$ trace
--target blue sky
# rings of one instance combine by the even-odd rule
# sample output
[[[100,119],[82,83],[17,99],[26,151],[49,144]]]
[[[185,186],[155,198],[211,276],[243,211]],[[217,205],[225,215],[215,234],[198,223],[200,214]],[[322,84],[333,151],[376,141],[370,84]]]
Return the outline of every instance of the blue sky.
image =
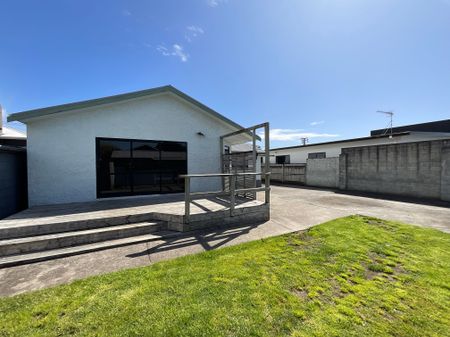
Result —
[[[367,135],[371,129],[386,127],[388,120],[375,110],[395,110],[394,125],[450,118],[450,0],[240,0],[89,1],[79,0],[7,1],[0,2],[0,101],[7,113],[171,84],[242,125],[250,125],[270,120],[272,131],[272,147],[299,144],[299,138],[306,135],[312,143]]]

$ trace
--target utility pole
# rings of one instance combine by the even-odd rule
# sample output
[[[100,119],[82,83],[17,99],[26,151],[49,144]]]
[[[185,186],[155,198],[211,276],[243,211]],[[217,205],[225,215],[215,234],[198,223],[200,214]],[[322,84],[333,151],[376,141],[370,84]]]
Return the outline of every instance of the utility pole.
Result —
[[[301,141],[302,146],[305,146],[309,140],[307,139],[309,138],[303,137],[300,139]]]

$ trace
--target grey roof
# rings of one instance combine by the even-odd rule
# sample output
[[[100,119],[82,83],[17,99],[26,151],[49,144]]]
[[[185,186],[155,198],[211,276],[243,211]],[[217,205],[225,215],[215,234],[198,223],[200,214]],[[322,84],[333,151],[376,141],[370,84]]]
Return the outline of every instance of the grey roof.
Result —
[[[411,131],[424,132],[433,132],[450,133],[450,119],[445,119],[447,120],[442,120],[423,123],[394,127],[392,128],[392,132],[394,133]],[[385,129],[371,130],[371,136],[381,135],[388,132],[390,132]]]
[[[373,139],[386,138],[390,137],[389,133],[388,135],[380,135],[364,137],[348,139],[339,140],[326,142],[316,143],[303,145],[299,145],[284,147],[275,148],[271,148],[270,151],[281,150],[292,149],[310,147],[325,145],[336,144],[341,143],[356,142],[360,141]],[[396,133],[391,136],[395,137],[402,136],[411,134],[409,133],[411,132],[399,132],[401,133]]]
[[[8,116],[8,122],[15,121],[25,122],[25,121],[30,119],[59,113],[68,111],[75,110],[97,106],[105,104],[109,104],[118,102],[161,93],[172,93],[187,101],[226,123],[237,129],[242,129],[243,127],[222,115],[205,105],[170,85],[150,89],[115,95],[101,98],[82,101],[31,110],[14,113]]]

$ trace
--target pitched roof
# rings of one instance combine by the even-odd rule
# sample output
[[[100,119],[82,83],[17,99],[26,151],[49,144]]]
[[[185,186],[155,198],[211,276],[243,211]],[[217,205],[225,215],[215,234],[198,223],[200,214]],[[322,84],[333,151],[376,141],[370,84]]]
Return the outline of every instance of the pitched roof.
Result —
[[[196,106],[204,111],[228,124],[237,129],[242,129],[243,127],[212,109],[170,85],[168,85],[149,89],[100,98],[76,102],[65,104],[42,108],[25,111],[14,113],[8,116],[8,122],[15,121],[25,122],[30,119],[59,113],[68,111],[75,110],[119,102],[132,99],[163,93],[171,93]]]

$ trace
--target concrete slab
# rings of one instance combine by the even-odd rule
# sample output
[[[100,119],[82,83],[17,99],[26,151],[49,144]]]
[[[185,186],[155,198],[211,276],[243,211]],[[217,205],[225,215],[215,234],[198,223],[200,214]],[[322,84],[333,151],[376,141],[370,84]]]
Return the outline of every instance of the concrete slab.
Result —
[[[305,229],[323,222],[339,217],[354,214],[364,214],[390,220],[395,220],[426,227],[431,227],[450,233],[450,208],[445,206],[436,206],[336,193],[335,191],[307,188],[272,186],[271,220],[257,225],[190,233],[175,238],[131,245],[48,261],[2,269],[0,271],[0,296],[9,296],[23,292],[45,288],[87,277],[133,267],[145,266],[155,262],[236,244]]]

